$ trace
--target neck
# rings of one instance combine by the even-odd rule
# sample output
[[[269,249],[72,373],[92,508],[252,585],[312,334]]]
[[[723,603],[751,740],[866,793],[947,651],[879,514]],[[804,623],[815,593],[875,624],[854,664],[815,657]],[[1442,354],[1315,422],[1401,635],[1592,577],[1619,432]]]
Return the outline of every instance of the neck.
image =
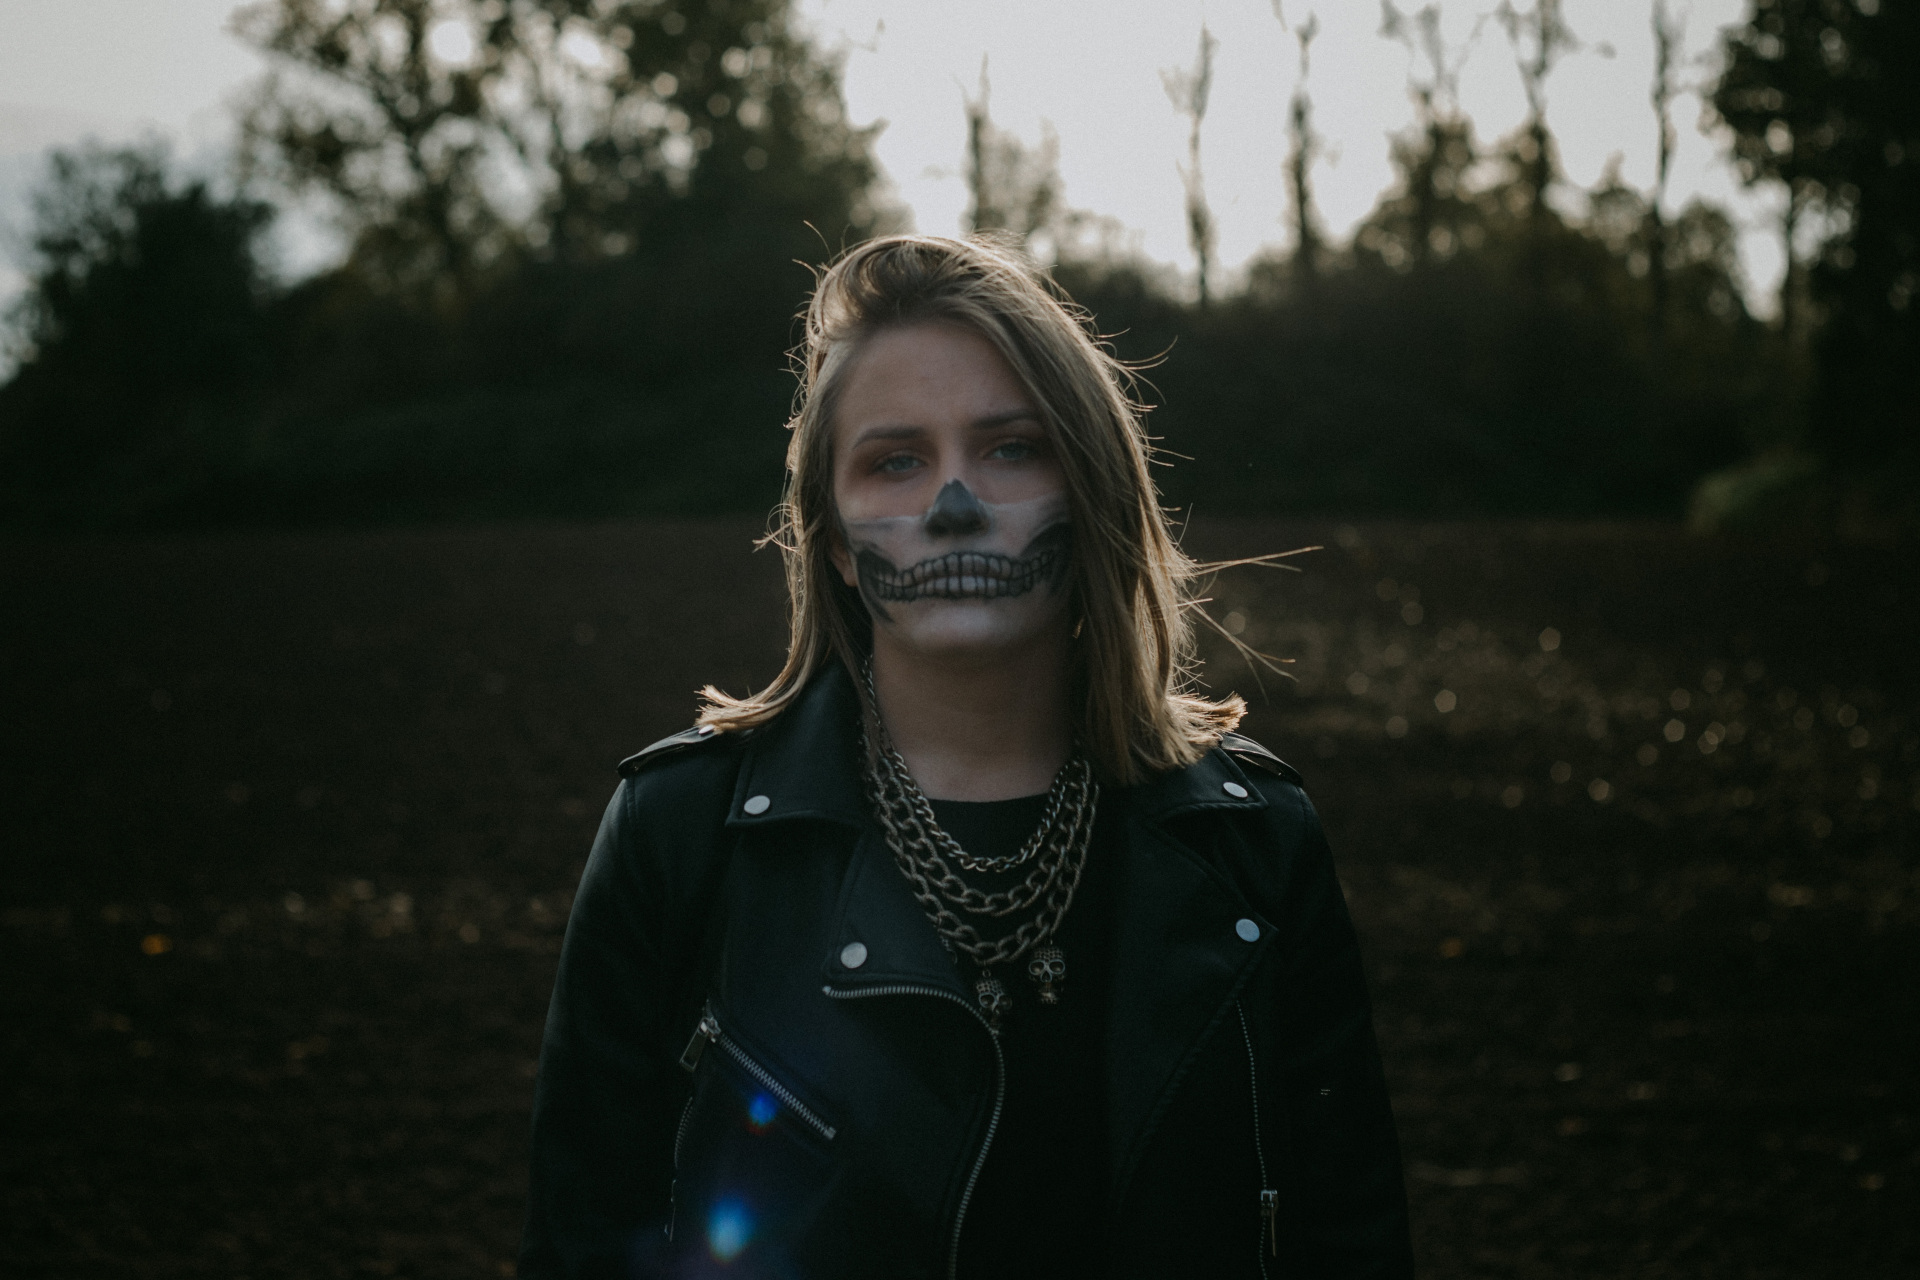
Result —
[[[1017,653],[996,655],[989,661],[960,661],[904,651],[877,639],[874,656],[874,685],[886,730],[924,794],[934,799],[972,801],[1002,800],[1046,792],[1073,750],[1067,682],[1068,639],[1064,634]]]

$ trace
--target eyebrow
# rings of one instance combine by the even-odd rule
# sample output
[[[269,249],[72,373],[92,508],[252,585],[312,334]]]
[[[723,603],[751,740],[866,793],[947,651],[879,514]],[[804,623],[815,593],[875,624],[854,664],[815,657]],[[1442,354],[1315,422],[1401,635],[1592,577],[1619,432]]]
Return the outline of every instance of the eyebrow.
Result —
[[[974,420],[970,425],[973,429],[988,429],[1024,420],[1043,425],[1043,420],[1037,410],[1022,408],[991,415]]]
[[[899,440],[915,438],[927,434],[926,427],[910,424],[885,424],[864,428],[852,442],[851,447],[857,447],[873,440]],[[973,430],[987,430],[1021,421],[1044,424],[1038,410],[1020,408],[978,418],[967,424]]]
[[[872,440],[892,440],[909,439],[925,434],[925,428],[909,425],[882,425],[869,427],[862,430],[851,443],[854,448]]]

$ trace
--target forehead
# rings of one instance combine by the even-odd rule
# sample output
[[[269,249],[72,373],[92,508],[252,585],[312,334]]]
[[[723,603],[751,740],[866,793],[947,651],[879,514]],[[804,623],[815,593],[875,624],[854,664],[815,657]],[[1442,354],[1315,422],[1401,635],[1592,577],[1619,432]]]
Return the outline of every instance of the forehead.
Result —
[[[835,407],[836,435],[871,423],[877,419],[895,419],[898,425],[936,427],[945,421],[1003,415],[1011,411],[1034,408],[1033,397],[990,339],[967,327],[947,322],[921,322],[885,328],[867,337],[849,359]]]

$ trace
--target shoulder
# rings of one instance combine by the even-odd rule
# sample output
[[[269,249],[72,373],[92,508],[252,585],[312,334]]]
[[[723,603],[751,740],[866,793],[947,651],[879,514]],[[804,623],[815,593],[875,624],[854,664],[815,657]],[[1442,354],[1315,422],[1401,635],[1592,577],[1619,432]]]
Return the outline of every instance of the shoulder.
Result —
[[[627,806],[638,809],[656,808],[664,802],[678,808],[726,810],[747,740],[754,731],[718,731],[706,726],[695,726],[662,739],[623,759],[616,768],[622,781],[619,790]]]
[[[673,758],[706,749],[702,754],[714,754],[714,749],[728,744],[729,739],[737,741],[740,735],[723,733],[708,725],[699,725],[665,737],[620,761],[617,768],[620,778],[630,779]]]
[[[602,818],[580,882],[564,955],[606,954],[614,939],[642,936],[665,920],[674,929],[681,917],[694,919],[725,862],[724,826],[742,755],[734,733],[702,733],[695,728],[664,738],[619,763],[620,782]]]
[[[1297,787],[1304,786],[1304,779],[1299,772],[1262,744],[1247,736],[1234,732],[1228,732],[1222,735],[1219,747],[1241,765],[1280,779]]]
[[[1305,789],[1304,779],[1300,772],[1263,744],[1243,734],[1230,732],[1224,734],[1216,750],[1238,765],[1241,774],[1265,802],[1260,819],[1283,844],[1316,840],[1319,830],[1318,815]]]
[[[606,876],[631,872],[677,881],[707,861],[707,854],[718,848],[740,769],[742,754],[741,734],[724,732],[703,733],[696,727],[666,737],[619,762],[620,781],[604,815],[589,865],[590,879],[597,863]]]
[[[1305,790],[1302,775],[1264,745],[1239,733],[1226,733],[1215,750],[1232,761],[1262,803],[1235,826],[1238,836],[1221,844],[1238,871],[1230,871],[1278,920],[1295,908],[1283,905],[1303,893],[1315,899],[1334,878],[1333,859],[1317,809]]]

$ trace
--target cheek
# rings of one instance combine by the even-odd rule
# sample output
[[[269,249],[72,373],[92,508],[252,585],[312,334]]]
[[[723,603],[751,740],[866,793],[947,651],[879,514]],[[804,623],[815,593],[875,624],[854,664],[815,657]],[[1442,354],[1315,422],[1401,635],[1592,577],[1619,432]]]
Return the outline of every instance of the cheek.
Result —
[[[847,585],[858,586],[853,559],[848,549],[847,539],[836,515],[826,535],[828,542],[827,553],[829,561]]]

